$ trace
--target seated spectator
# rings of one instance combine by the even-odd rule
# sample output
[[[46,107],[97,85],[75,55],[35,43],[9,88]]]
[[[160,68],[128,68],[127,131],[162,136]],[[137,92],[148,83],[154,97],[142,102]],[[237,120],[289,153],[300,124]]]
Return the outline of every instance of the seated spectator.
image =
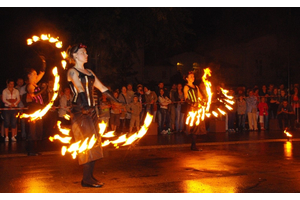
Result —
[[[291,131],[292,130],[294,129],[295,115],[295,114],[292,107],[288,102],[286,99],[279,105],[278,109],[277,116],[279,124],[279,127],[282,131],[285,128],[288,128],[290,124]],[[283,126],[283,120],[284,122],[284,128]]]
[[[13,109],[13,108],[17,108],[20,101],[20,97],[19,92],[18,90],[14,88],[14,81],[10,79],[8,80],[7,81],[7,88],[3,90],[2,95],[2,100],[4,104],[5,108],[12,108],[12,110],[3,110],[4,123],[5,137],[5,141],[9,141],[8,134],[9,130],[9,126],[11,126],[11,130],[12,134],[11,141],[16,141],[17,133],[17,118],[16,116],[18,111]]]

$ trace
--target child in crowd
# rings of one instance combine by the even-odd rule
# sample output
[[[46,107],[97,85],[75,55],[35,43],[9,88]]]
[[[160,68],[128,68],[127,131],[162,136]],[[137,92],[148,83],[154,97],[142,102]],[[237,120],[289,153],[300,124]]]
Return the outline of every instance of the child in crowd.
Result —
[[[259,118],[260,126],[261,130],[263,130],[267,129],[268,121],[268,105],[265,101],[265,97],[261,97],[261,100],[259,104],[258,103],[259,114]]]
[[[135,95],[133,98],[133,102],[129,104],[126,106],[127,112],[131,113],[130,125],[129,129],[129,133],[131,133],[134,126],[135,124],[136,129],[139,130],[140,126],[140,114],[142,110],[142,106],[140,102],[138,102],[138,96]]]
[[[246,106],[246,102],[243,95],[239,95],[239,99],[237,101],[237,107],[238,121],[239,125],[238,126],[238,130],[241,131],[245,129],[245,123],[246,115],[246,111],[247,107]]]

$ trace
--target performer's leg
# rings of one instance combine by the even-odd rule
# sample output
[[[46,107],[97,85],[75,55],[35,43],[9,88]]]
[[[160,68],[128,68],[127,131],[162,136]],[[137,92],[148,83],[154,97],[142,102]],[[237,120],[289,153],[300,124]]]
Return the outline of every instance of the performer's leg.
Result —
[[[103,185],[104,184],[99,182],[93,177],[93,173],[95,162],[96,161],[93,161],[83,164],[83,178],[81,184],[84,187],[102,187]]]

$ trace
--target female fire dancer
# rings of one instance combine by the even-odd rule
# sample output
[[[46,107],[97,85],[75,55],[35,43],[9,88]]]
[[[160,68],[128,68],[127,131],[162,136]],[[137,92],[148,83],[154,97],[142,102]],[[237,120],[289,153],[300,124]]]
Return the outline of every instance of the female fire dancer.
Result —
[[[43,65],[38,75],[35,69],[27,69],[27,74],[28,82],[26,86],[26,92],[22,97],[22,101],[27,108],[28,106],[28,110],[24,110],[24,113],[32,113],[39,109],[42,109],[44,103],[41,95],[47,88],[47,87],[44,83],[44,88],[40,89],[37,84],[41,80],[45,73],[46,67],[46,62],[44,57],[40,55]],[[38,144],[38,140],[42,140],[43,132],[43,122],[42,120],[38,120],[33,122],[27,122],[26,124],[27,142],[26,150],[27,149],[28,156],[35,156],[39,155],[37,146]]]
[[[185,81],[186,79],[187,83],[184,87],[184,97],[186,104],[187,108],[186,109],[187,114],[190,111],[194,111],[198,110],[198,106],[199,100],[198,98],[202,99],[202,96],[200,92],[198,87],[193,84],[195,79],[194,74],[193,72],[189,72],[188,75],[185,76]],[[186,126],[186,130],[187,134],[190,134],[191,138],[191,150],[194,151],[199,151],[199,150],[196,146],[196,134],[197,136],[200,132],[200,126],[196,126],[194,123],[193,126],[188,125]]]
[[[83,178],[80,184],[84,187],[101,187],[104,185],[93,177],[93,173],[95,161],[103,157],[103,153],[101,145],[101,138],[98,132],[97,116],[93,96],[93,91],[94,87],[98,88],[101,92],[106,94],[106,96],[118,104],[118,102],[109,91],[106,86],[103,85],[91,70],[85,69],[84,65],[88,60],[88,55],[86,50],[87,46],[81,44],[71,46],[67,49],[68,59],[74,66],[68,70],[67,77],[70,87],[74,95],[72,100],[71,119],[71,128],[75,142],[80,141],[84,141],[87,137],[91,138],[95,134],[97,141],[95,145],[90,149],[78,155],[79,164],[83,166]]]

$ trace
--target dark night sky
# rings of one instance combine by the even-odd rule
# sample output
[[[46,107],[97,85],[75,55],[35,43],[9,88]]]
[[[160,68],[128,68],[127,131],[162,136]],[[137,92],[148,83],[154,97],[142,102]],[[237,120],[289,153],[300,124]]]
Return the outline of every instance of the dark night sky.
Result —
[[[196,32],[196,36],[190,38],[194,44],[198,44],[203,51],[213,47],[209,44],[217,40],[219,45],[224,45],[237,43],[242,41],[246,41],[265,34],[276,33],[286,33],[286,29],[289,15],[293,24],[292,30],[294,34],[299,33],[299,28],[298,23],[300,16],[299,8],[209,8],[195,8],[191,8],[193,23],[191,27]],[[2,45],[0,52],[1,70],[1,85],[5,83],[5,79],[11,75],[14,77],[23,75],[22,69],[31,65],[23,62],[25,57],[31,57],[38,60],[36,56],[26,44],[26,39],[30,37],[34,31],[43,32],[52,32],[54,29],[59,31],[59,26],[53,28],[51,23],[63,20],[63,15],[68,14],[70,8],[0,8],[1,37],[0,41]],[[42,30],[36,27],[47,27]],[[65,37],[63,41],[67,40]]]

